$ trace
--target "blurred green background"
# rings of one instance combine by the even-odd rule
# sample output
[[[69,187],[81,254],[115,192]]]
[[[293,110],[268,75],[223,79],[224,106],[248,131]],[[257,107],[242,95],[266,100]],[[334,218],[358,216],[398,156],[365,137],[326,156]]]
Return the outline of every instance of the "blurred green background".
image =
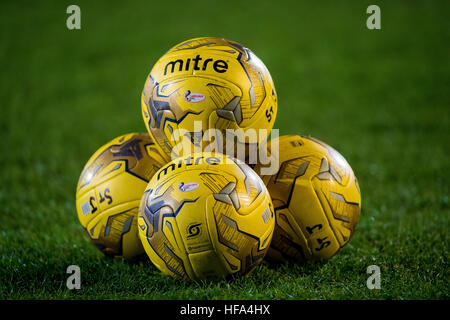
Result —
[[[75,1],[81,7],[81,30],[68,30],[66,25],[68,1],[2,1],[0,5],[0,292],[0,299],[367,299],[449,299],[449,181],[450,38],[450,1],[204,1],[176,1]],[[363,200],[361,218],[354,237],[342,252],[326,263],[273,267],[264,263],[247,277],[230,282],[181,283],[165,277],[147,260],[130,262],[106,258],[88,242],[77,219],[74,199],[77,179],[85,163],[97,148],[120,134],[146,130],[140,112],[140,94],[145,80],[155,61],[173,45],[191,37],[218,36],[239,42],[253,50],[265,63],[273,76],[279,99],[279,110],[275,126],[283,134],[308,134],[329,143],[345,156],[359,179]],[[66,288],[66,267],[72,264],[80,265],[83,289],[71,291]],[[372,3],[381,7],[381,30],[368,30],[366,9]],[[381,266],[381,290],[368,290],[366,268],[373,264]]]

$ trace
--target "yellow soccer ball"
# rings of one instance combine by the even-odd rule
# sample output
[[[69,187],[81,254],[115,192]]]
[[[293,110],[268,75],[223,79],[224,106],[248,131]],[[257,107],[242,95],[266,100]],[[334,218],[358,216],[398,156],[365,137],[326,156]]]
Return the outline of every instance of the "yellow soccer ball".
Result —
[[[340,153],[328,145],[314,138],[294,135],[296,136],[282,136],[270,142],[268,147],[272,154],[278,158],[279,168],[278,173],[274,175],[261,176],[269,191],[275,208],[276,225],[271,247],[268,253],[268,258],[275,261],[294,260],[301,261],[310,260],[329,259],[341,250],[348,242],[354,233],[359,218],[361,207],[361,197],[358,182],[350,166]],[[259,173],[262,166],[258,165],[254,169]],[[271,150],[274,146],[278,146],[279,150]]]
[[[164,163],[155,148],[148,134],[130,133],[116,138],[103,146],[94,153],[85,166],[79,179],[76,194],[76,207],[79,220],[93,244],[102,251],[105,255],[118,257],[131,258],[144,252],[137,232],[137,214],[141,198],[148,182],[154,174]]]
[[[232,275],[246,275],[262,261],[269,247],[275,223],[272,204],[265,185],[254,171],[244,163],[222,154],[199,153],[176,159],[162,167],[150,181],[142,199],[138,217],[139,234],[145,250],[152,262],[165,274],[177,279],[194,280],[223,278]]]
[[[266,129],[268,137],[273,126],[277,112],[277,97],[273,81],[269,72],[265,65],[252,51],[238,43],[220,38],[204,37],[188,40],[174,46],[159,59],[153,67],[145,83],[141,98],[142,115],[150,135],[167,161],[194,151],[203,151],[214,142],[224,149],[209,149],[207,150],[235,155],[234,150],[226,150],[224,139],[217,141],[206,133],[208,129],[216,129],[225,136],[224,130],[228,129],[236,131],[242,129],[246,134],[249,129]],[[230,134],[236,141],[257,146],[261,136]],[[186,148],[181,145],[187,134],[190,145]],[[194,146],[200,148],[194,150]]]

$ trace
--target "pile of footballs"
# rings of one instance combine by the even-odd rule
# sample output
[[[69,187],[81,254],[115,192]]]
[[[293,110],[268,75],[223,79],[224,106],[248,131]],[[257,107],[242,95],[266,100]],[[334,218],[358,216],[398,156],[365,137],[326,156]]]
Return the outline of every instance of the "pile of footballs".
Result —
[[[360,215],[361,197],[358,182],[349,164],[336,150],[320,140],[304,135],[278,136],[273,128],[278,109],[278,99],[272,78],[264,63],[249,49],[236,42],[220,38],[205,37],[188,40],[174,46],[155,63],[145,82],[141,97],[141,111],[148,133],[125,133],[98,149],[87,162],[80,176],[76,193],[76,207],[79,220],[93,244],[106,255],[128,259],[145,253],[160,271],[177,279],[218,279],[246,275],[265,259],[273,262],[330,259],[346,245],[353,234]]]

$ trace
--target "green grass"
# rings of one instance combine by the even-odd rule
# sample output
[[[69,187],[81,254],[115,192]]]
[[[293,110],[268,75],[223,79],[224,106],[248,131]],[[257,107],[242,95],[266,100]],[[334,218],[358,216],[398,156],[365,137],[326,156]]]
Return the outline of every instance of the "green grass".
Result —
[[[449,299],[449,197],[450,79],[448,1],[337,1],[283,2],[265,1],[258,5],[244,1],[204,1],[188,3],[154,1],[112,3],[79,1],[82,13],[82,30],[68,31],[65,23],[69,1],[1,2],[0,10],[0,299]],[[247,277],[227,282],[183,283],[164,276],[146,259],[129,262],[105,257],[88,242],[77,219],[74,201],[77,179],[86,161],[99,146],[122,133],[146,130],[140,114],[140,95],[144,81],[153,64],[170,46],[189,38],[206,35],[222,36],[242,43],[250,48],[266,63],[274,79],[279,97],[279,111],[275,126],[283,134],[308,134],[328,142],[345,156],[359,178],[363,201],[360,222],[350,243],[342,252],[326,263],[273,267],[264,263]],[[375,3],[381,6],[382,30],[370,31],[365,26],[367,5]],[[66,267],[72,264],[80,265],[83,289],[71,291],[66,288]],[[368,290],[366,268],[373,264],[381,266],[381,290]]]

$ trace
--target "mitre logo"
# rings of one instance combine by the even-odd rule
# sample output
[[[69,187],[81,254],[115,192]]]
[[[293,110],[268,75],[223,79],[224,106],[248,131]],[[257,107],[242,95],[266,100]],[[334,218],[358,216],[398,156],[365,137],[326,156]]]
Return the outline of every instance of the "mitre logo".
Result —
[[[193,223],[189,225],[187,229],[187,238],[192,238],[200,234],[201,232],[201,223]]]
[[[202,71],[211,70],[211,69],[218,73],[225,73],[228,69],[228,65],[226,61],[222,60],[215,60],[211,58],[203,59],[199,54],[194,58],[188,58],[187,60],[179,59],[167,63],[164,70],[164,76],[169,72],[170,73],[193,70],[197,71],[202,70]]]

